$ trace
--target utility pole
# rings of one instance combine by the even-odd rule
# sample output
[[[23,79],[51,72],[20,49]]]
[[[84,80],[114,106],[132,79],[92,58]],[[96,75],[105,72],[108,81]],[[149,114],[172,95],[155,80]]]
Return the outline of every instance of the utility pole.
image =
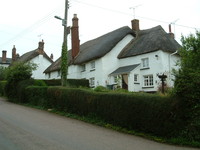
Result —
[[[62,24],[64,27],[64,31],[63,42],[61,56],[61,84],[62,86],[66,86],[67,85],[67,81],[68,67],[68,57],[67,59],[68,55],[67,53],[68,49],[68,44],[67,39],[68,33],[67,28],[69,27],[67,27],[68,11],[69,6],[68,5],[68,0],[65,0],[65,8],[64,19],[60,18],[62,17],[55,16],[56,19],[62,20]]]
[[[65,12],[63,22],[64,29],[64,33],[63,42],[65,42],[66,44],[67,47],[67,40],[68,35],[67,30],[67,26],[68,12],[68,6],[69,8],[68,4],[68,0],[65,0]]]

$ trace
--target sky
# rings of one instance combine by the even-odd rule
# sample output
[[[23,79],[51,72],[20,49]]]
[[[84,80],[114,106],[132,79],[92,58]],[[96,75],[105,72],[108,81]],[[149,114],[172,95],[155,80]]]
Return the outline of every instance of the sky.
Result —
[[[160,25],[161,25],[166,32],[169,32],[168,25],[172,24],[172,30],[175,34],[175,38],[181,45],[180,39],[182,35],[187,37],[190,33],[194,34],[196,30],[200,30],[200,0],[99,0],[69,0],[68,19],[68,26],[71,26],[72,22],[73,14],[76,14],[79,19],[79,36],[81,44],[89,40],[91,40],[121,27],[126,26],[131,27],[131,20],[135,18],[140,20],[140,30],[147,29]],[[55,61],[61,54],[61,50],[63,39],[63,30],[62,21],[54,18],[54,16],[59,16],[64,19],[65,0],[0,0],[0,50],[7,50],[7,57],[11,57],[13,45],[15,45],[17,52],[21,55],[38,47],[38,42],[43,39],[45,43],[44,49],[47,55],[53,54]],[[71,38],[69,34],[68,39],[68,48],[71,49]],[[0,51],[0,57],[2,55]]]

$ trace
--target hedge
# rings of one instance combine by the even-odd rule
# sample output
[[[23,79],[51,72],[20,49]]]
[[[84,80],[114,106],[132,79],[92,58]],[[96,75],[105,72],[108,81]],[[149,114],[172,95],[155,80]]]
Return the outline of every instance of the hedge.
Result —
[[[89,80],[83,79],[67,79],[67,82],[69,86],[74,87],[89,87]],[[60,86],[61,84],[61,79],[55,79],[51,80],[42,80],[49,86]]]
[[[5,96],[6,95],[5,90],[5,88],[7,81],[0,81],[0,94],[1,96]]]
[[[163,97],[155,95],[147,94],[133,94],[111,93],[105,93],[95,92],[91,90],[88,90],[77,88],[49,87],[37,87],[33,86],[26,89],[26,95],[29,103],[38,105],[42,104],[43,107],[53,108],[57,110],[66,112],[73,113],[84,116],[90,115],[94,115],[110,123],[130,129],[151,133],[155,135],[167,137],[174,136],[183,128],[184,124],[184,119],[179,112],[178,104],[177,100],[175,100],[169,97]]]

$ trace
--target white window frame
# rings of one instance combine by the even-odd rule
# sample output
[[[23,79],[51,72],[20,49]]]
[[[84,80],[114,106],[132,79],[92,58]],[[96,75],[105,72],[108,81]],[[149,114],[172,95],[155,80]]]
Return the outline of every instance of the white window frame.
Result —
[[[90,71],[94,71],[95,69],[95,61],[92,61],[90,64],[91,68]]]
[[[145,58],[141,59],[142,64],[142,68],[149,68],[149,58]]]
[[[50,80],[51,76],[51,73],[52,72],[48,73],[48,77]]]
[[[59,70],[57,76],[58,77],[62,76],[61,75],[61,70]]]
[[[81,72],[85,72],[86,70],[86,64],[82,64],[84,65],[81,65]]]
[[[153,87],[154,85],[154,81],[152,73],[151,75],[144,75],[143,78],[143,86],[146,87]]]
[[[134,83],[139,83],[139,74],[134,74]]]
[[[93,77],[89,79],[90,88],[91,87],[95,87],[95,77]]]

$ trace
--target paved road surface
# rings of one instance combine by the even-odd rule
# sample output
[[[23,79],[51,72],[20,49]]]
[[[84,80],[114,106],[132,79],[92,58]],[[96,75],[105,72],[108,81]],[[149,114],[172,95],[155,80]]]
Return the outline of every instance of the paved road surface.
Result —
[[[92,125],[79,121],[60,116],[47,112],[26,107],[10,103],[0,98],[0,150],[194,150],[191,148],[187,148],[179,147],[157,143],[155,142],[138,137],[124,134]]]

